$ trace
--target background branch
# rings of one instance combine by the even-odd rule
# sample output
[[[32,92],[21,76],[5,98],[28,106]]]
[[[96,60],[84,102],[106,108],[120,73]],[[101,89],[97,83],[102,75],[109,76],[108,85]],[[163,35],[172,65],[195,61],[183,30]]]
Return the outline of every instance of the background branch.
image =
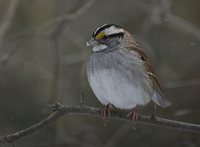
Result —
[[[51,26],[58,25],[57,29],[53,32],[54,36],[58,34],[55,33],[59,31],[63,29],[61,29],[59,30],[60,26],[64,26],[59,24],[63,24],[63,22],[76,19],[86,12],[93,4],[96,0],[90,0],[87,2],[79,8],[74,12],[72,13],[59,16],[54,19],[52,19],[42,24],[41,25],[26,29],[21,32],[13,37],[14,39],[12,40],[14,40],[18,38],[23,38],[22,41],[24,44],[24,40],[33,36],[44,34],[50,34],[52,33],[51,29],[48,30],[46,29],[49,28]],[[4,22],[0,28],[0,48],[3,37],[7,31],[10,27],[12,19],[14,15],[15,9],[16,11],[17,5],[19,0],[13,0],[15,1],[11,2],[10,7],[8,10],[8,13],[5,18]],[[1,62],[5,64],[6,63],[9,61],[12,56],[16,53],[18,49],[20,49],[21,42],[20,41],[19,45],[9,52],[5,57],[1,59]],[[50,30],[50,33],[49,31]]]
[[[20,0],[12,0],[9,5],[9,7],[5,16],[4,20],[3,20],[1,25],[0,28],[0,48],[2,45],[3,39],[10,27],[12,23],[13,18],[15,14],[19,1]]]
[[[24,30],[12,38],[17,38],[23,36],[25,36],[29,34],[33,35],[34,33],[34,35],[41,34],[41,31],[43,34],[43,30],[44,30],[49,27],[55,25],[56,25],[63,21],[69,20],[73,20],[79,17],[87,11],[93,4],[96,0],[90,0],[88,1],[78,9],[74,12],[70,14],[63,15],[55,18],[56,19],[52,19],[38,26],[36,26],[32,28],[27,28],[29,29]]]
[[[87,115],[96,117],[100,117],[101,109],[93,107],[85,106],[86,105],[81,106],[69,105],[62,105],[58,103],[55,104],[50,106],[52,107],[54,112],[44,119],[38,123],[28,128],[15,133],[3,136],[0,137],[0,144],[5,143],[12,143],[15,141],[23,138],[33,134],[46,127],[50,124],[54,122],[58,119],[66,114],[70,114]],[[191,132],[200,133],[200,125],[171,120],[159,117],[153,118],[150,116],[146,116],[140,115],[137,122],[142,124],[154,126],[169,128],[173,129],[186,131]],[[126,112],[117,110],[112,110],[111,113],[111,119],[121,120],[126,121],[130,121],[130,118],[128,117]]]

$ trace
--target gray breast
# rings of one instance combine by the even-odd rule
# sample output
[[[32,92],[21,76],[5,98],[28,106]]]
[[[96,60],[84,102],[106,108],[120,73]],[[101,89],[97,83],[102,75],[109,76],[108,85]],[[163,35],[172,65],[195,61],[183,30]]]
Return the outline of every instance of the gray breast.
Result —
[[[142,65],[142,62],[136,53],[132,52],[122,49],[116,49],[118,50],[100,52],[91,54],[87,63],[87,69],[88,79],[92,89],[97,98],[102,102],[100,103],[106,104],[110,103],[119,108],[124,109],[129,109],[134,107],[138,104],[139,105],[143,105],[149,102],[151,97],[153,93],[152,84]]]

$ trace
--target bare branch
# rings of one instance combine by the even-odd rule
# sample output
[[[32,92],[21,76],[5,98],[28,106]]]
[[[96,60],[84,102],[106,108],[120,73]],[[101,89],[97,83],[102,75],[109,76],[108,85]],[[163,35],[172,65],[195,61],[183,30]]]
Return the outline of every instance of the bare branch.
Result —
[[[9,29],[11,25],[13,17],[14,17],[17,6],[18,6],[19,0],[11,0],[9,6],[9,7],[6,14],[5,18],[2,23],[0,27],[0,46],[2,45],[3,39],[5,35]]]
[[[188,21],[178,16],[171,14],[168,10],[169,4],[165,4],[168,2],[166,0],[165,3],[162,2],[163,5],[166,5],[166,9],[165,7],[164,12],[166,15],[164,19],[167,25],[168,25],[173,28],[177,30],[180,30],[186,33],[190,34],[199,39],[200,39],[200,29],[196,26]],[[152,6],[148,6],[150,5],[144,3],[144,2],[137,0],[139,1],[130,1],[140,9],[145,12],[150,13],[152,12]]]
[[[190,79],[188,80],[177,81],[165,82],[165,83],[164,87],[167,88],[179,88],[184,87],[199,86],[200,84],[200,79]]]
[[[90,0],[86,3],[80,8],[76,11],[74,13],[70,14],[63,15],[51,20],[44,23],[43,24],[36,27],[30,28],[16,35],[14,38],[18,38],[18,37],[26,35],[30,33],[40,34],[42,30],[43,31],[46,28],[59,23],[64,20],[73,20],[79,17],[91,7],[96,0]]]
[[[168,14],[167,22],[171,27],[182,31],[192,35],[199,39],[200,39],[200,29],[196,26],[182,18],[181,17],[170,14],[169,16]]]
[[[40,25],[37,29],[37,31],[42,30],[48,26],[50,26],[60,22],[64,20],[70,20],[75,19],[82,15],[87,9],[91,7],[95,0],[89,0],[89,1],[74,13],[72,14],[68,14],[63,16],[57,17],[57,18],[50,21],[46,23],[41,26]]]
[[[54,19],[48,21],[38,26],[24,30],[12,38],[14,38],[14,39],[22,37],[28,38],[32,36],[33,35],[43,34],[44,33],[43,30],[48,27],[54,25],[61,23],[63,22],[61,21],[72,20],[73,20],[79,17],[85,12],[89,9],[96,0],[90,0],[82,6],[76,11],[73,13],[64,15],[57,17]],[[16,47],[7,54],[9,55],[7,55],[0,61],[4,63],[4,64],[7,63],[10,58],[18,51],[19,47]],[[1,37],[0,39],[0,44],[1,42]],[[19,1],[17,0],[12,0],[15,1]],[[69,62],[71,62],[70,60]],[[24,43],[24,40],[23,41]]]
[[[66,114],[70,114],[85,115],[96,117],[100,117],[101,110],[98,108],[91,107],[87,106],[63,105],[57,103],[54,105],[52,105],[54,112],[46,118],[41,121],[38,123],[28,128],[15,133],[3,136],[0,137],[0,144],[7,143],[11,143],[15,142],[15,141],[31,135],[46,127],[57,120],[58,119]],[[169,128],[173,129],[186,131],[191,132],[200,133],[200,125],[171,120],[163,118],[157,117],[152,119],[152,117],[150,116],[139,116],[137,123],[154,126]],[[130,121],[130,118],[128,117],[126,112],[117,110],[112,110],[111,113],[111,118],[113,119],[125,121]]]

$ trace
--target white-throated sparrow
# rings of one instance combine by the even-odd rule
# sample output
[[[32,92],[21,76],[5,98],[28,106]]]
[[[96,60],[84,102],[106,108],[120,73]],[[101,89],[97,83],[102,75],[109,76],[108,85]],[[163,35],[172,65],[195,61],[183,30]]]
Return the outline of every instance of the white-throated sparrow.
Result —
[[[112,24],[106,24],[101,26],[94,31],[92,35],[92,39],[87,42],[87,46],[92,46],[92,52],[88,59],[87,66],[87,72],[89,83],[94,93],[101,103],[107,106],[106,109],[103,109],[103,116],[107,115],[108,111],[109,104],[113,104],[116,108],[125,109],[132,109],[140,105],[146,105],[151,99],[156,104],[162,107],[166,107],[170,105],[170,103],[163,95],[163,93],[157,78],[150,64],[149,60],[141,48],[136,42],[130,33],[124,29],[116,25]],[[134,112],[132,116],[135,121],[137,118],[137,114]]]

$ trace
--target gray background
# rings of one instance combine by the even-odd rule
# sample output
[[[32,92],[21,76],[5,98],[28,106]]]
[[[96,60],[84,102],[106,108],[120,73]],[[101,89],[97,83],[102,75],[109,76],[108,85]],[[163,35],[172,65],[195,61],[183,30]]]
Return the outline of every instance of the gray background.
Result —
[[[200,124],[199,110],[200,112],[200,94],[200,1],[196,0],[81,0],[16,0],[13,9],[13,15],[9,21],[10,23],[2,27],[6,20],[10,5],[15,0],[0,0],[0,26],[4,31],[0,30],[0,135],[12,133],[28,127],[48,116],[49,112],[47,105],[56,101],[66,104],[79,104],[80,98],[80,90],[83,89],[85,94],[85,103],[92,106],[98,107],[102,107],[93,94],[88,84],[85,72],[85,62],[91,50],[85,46],[86,41],[90,39],[92,31],[97,27],[105,23],[113,23],[123,26],[131,32],[150,58],[162,84],[166,97],[168,97],[172,103],[171,107],[165,109],[159,108],[159,115],[165,118]],[[62,147],[67,146],[96,147],[100,147],[104,146],[109,147],[132,146],[143,147],[151,146],[158,147],[195,147],[200,146],[200,138],[199,134],[192,133],[138,124],[136,130],[132,132],[130,123],[113,120],[105,127],[99,118],[84,116],[68,115],[63,117],[51,126],[28,138],[16,142],[16,145],[22,147]],[[146,106],[140,108],[140,113],[146,115],[150,115],[152,111],[152,102]]]

